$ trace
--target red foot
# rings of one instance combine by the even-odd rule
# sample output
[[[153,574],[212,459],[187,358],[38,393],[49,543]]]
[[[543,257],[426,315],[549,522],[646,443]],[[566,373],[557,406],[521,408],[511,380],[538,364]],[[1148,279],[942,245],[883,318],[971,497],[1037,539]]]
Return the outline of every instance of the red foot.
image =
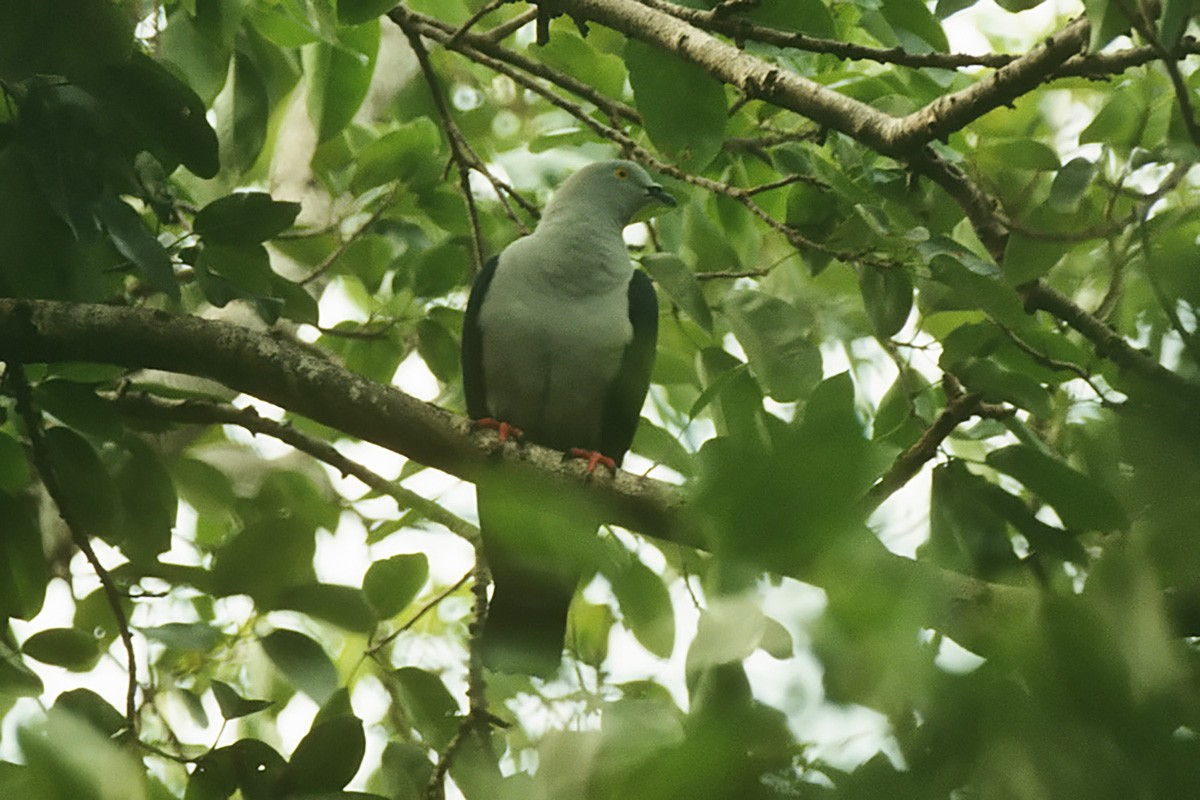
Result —
[[[511,438],[515,441],[519,441],[523,438],[524,434],[523,430],[507,423],[490,417],[486,417],[475,421],[474,425],[481,428],[489,428],[497,431],[498,443],[503,444]]]
[[[588,475],[593,474],[598,465],[602,464],[609,469],[611,473],[615,474],[617,470],[617,466],[613,458],[609,457],[598,451],[589,450],[581,448],[572,448],[567,453],[568,457],[573,458],[580,458],[587,459],[587,466],[586,471]]]

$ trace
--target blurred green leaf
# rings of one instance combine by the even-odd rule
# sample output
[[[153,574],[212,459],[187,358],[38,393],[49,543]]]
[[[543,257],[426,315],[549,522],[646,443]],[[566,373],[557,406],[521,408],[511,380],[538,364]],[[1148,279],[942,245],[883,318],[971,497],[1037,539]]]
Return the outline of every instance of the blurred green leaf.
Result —
[[[99,695],[88,689],[75,689],[61,693],[55,701],[54,708],[67,712],[87,723],[105,738],[112,739],[121,731],[128,727],[128,722],[123,715]]]
[[[395,616],[413,601],[427,582],[429,573],[428,560],[424,553],[396,555],[373,563],[368,569],[363,580],[363,591],[368,601],[380,617],[386,619]]]
[[[169,622],[156,626],[145,627],[139,629],[147,638],[179,651],[204,652],[209,651],[225,640],[225,635],[218,629],[204,623]]]
[[[227,720],[236,719],[256,713],[273,705],[273,701],[257,699],[248,699],[241,696],[232,686],[217,680],[212,680],[212,690],[223,718]]]
[[[263,649],[274,664],[293,686],[319,704],[324,702],[337,690],[339,681],[336,668],[321,646],[311,638],[299,632],[287,629],[277,629],[259,640]]]
[[[638,559],[631,559],[614,575],[610,576],[612,588],[622,612],[623,621],[640,644],[657,657],[664,659],[669,658],[674,649],[675,639],[675,621],[673,605],[663,579]]]
[[[881,269],[873,267],[864,267],[859,274],[859,283],[867,313],[873,329],[877,335],[883,338],[891,337],[901,330],[907,320],[913,305],[913,285],[907,274],[901,269]]]
[[[707,332],[711,333],[713,328],[712,314],[694,273],[677,255],[666,253],[652,253],[642,257],[640,263],[645,270],[664,291],[675,305]]]
[[[1025,445],[1013,445],[988,453],[986,460],[988,465],[1017,479],[1030,490],[1052,506],[1067,527],[1081,531],[1094,530],[1107,531],[1126,527],[1129,523],[1125,512],[1118,500],[1106,489],[1091,478],[1060,461]]]
[[[369,633],[374,626],[375,618],[363,592],[356,587],[319,583],[290,587],[282,592],[276,603],[279,608],[298,611],[316,619],[332,623],[344,629],[361,633]]]
[[[91,634],[72,628],[48,628],[32,634],[22,645],[22,650],[27,656],[43,663],[66,668],[73,671],[87,671],[94,667],[101,654],[95,638]]]
[[[399,702],[407,720],[421,737],[427,746],[440,750],[446,746],[454,735],[459,723],[458,719],[459,711],[458,704],[437,675],[415,667],[403,667],[391,673],[391,679],[395,681]]]
[[[427,116],[418,118],[374,139],[357,154],[355,172],[351,184],[351,190],[358,194],[394,181],[405,183],[414,191],[422,191],[439,182],[442,167],[435,156],[442,148],[442,137],[436,125]]]
[[[88,535],[96,535],[111,541],[118,541],[123,533],[115,527],[118,519],[117,490],[112,478],[89,442],[69,428],[55,426],[46,430],[43,439],[46,450],[60,488],[70,504],[71,512]]]
[[[743,290],[731,294],[724,303],[722,310],[734,334],[745,351],[751,367],[766,394],[782,403],[804,398],[821,379],[821,354],[810,340],[801,316],[791,305],[770,295],[754,290]]]

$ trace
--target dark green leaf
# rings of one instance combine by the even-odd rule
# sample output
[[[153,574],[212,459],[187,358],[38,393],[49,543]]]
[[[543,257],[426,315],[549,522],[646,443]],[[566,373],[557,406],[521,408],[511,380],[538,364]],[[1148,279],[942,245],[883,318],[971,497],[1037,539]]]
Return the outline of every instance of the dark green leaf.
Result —
[[[124,428],[122,419],[112,403],[99,399],[92,386],[67,380],[52,380],[41,381],[35,388],[34,397],[41,408],[69,427],[110,441],[119,438]]]
[[[0,491],[16,491],[21,489],[28,483],[30,475],[28,462],[23,448],[15,439],[6,433],[0,431]]]
[[[43,693],[44,687],[40,678],[24,663],[19,654],[9,649],[4,643],[0,641],[0,698],[23,697],[37,697]]]
[[[271,518],[258,520],[248,525],[216,553],[212,568],[212,574],[216,591],[221,595],[248,594],[264,607],[272,608],[287,588],[314,582],[315,578],[312,561],[315,551],[314,529],[305,520],[293,517],[283,519]]]
[[[82,436],[67,428],[55,425],[44,432],[44,443],[61,490],[70,504],[71,511],[78,519],[87,534],[100,536],[110,540],[117,540],[122,531],[116,530],[118,511],[116,486],[94,449]]]
[[[693,455],[686,450],[680,442],[678,437],[665,429],[643,418],[637,426],[632,447],[633,451],[655,463],[669,467],[685,477],[690,477],[694,471]]]
[[[1064,463],[1025,445],[1013,445],[989,453],[986,459],[988,465],[1015,478],[1053,507],[1064,524],[1069,528],[1080,531],[1096,530],[1107,531],[1127,527],[1128,521],[1124,509],[1109,491],[1094,480]]]
[[[1082,157],[1076,157],[1063,166],[1058,172],[1052,184],[1048,203],[1058,211],[1069,213],[1075,211],[1097,172],[1097,163]]]
[[[304,634],[286,629],[278,629],[259,640],[266,654],[293,686],[318,703],[323,703],[338,689],[338,678],[337,669],[319,644]]]
[[[713,320],[709,307],[693,271],[677,255],[665,253],[653,253],[642,257],[641,262],[644,269],[665,292],[674,304],[707,332],[712,332]]]
[[[805,324],[796,309],[782,300],[755,290],[743,290],[729,296],[722,307],[729,326],[745,351],[751,367],[766,394],[781,402],[793,401],[805,397],[821,379],[821,357],[818,348],[809,340]]]
[[[366,633],[371,631],[376,620],[362,590],[355,587],[329,584],[315,583],[288,588],[281,594],[276,604],[280,608],[298,611],[316,619],[326,621],[353,632]]]
[[[863,268],[859,275],[859,283],[869,320],[876,335],[885,338],[891,337],[901,330],[907,320],[913,305],[913,285],[906,272],[900,268],[882,269],[867,266]]]
[[[1085,11],[1090,23],[1090,31],[1089,52],[1097,52],[1118,36],[1128,32],[1131,26],[1119,0],[1084,0]]]
[[[355,25],[363,23],[380,16],[395,6],[394,0],[338,0],[337,9],[339,22],[344,25]]]
[[[442,325],[430,317],[418,321],[416,327],[418,352],[432,374],[442,383],[451,384],[458,380],[461,372],[458,340]]]
[[[195,232],[207,243],[230,245],[254,245],[271,239],[289,228],[300,211],[300,203],[277,201],[265,192],[238,192],[221,198],[208,204],[197,213],[193,223]]]
[[[398,555],[373,563],[364,577],[363,590],[369,602],[382,619],[393,617],[409,605],[417,595],[428,579],[428,560],[424,553]]]
[[[151,234],[138,214],[127,204],[113,193],[107,191],[101,197],[97,206],[97,216],[104,226],[117,250],[137,267],[150,286],[177,300],[181,295],[176,281],[170,257],[163,245]]]
[[[1057,153],[1048,145],[1038,140],[1025,138],[1014,138],[987,142],[976,149],[976,158],[989,169],[1001,174],[1012,169],[1023,169],[1037,171],[1051,171],[1060,169],[1060,163]]]
[[[0,491],[0,548],[0,618],[7,617],[30,620],[41,610],[49,577],[49,566],[43,550],[41,535],[27,508],[22,503],[5,492]]]
[[[124,716],[109,703],[93,691],[86,689],[75,689],[64,692],[55,700],[54,708],[69,712],[92,726],[99,733],[106,738],[111,739],[119,732],[127,728],[128,723]]]
[[[128,58],[133,44],[132,29],[128,15],[118,6],[108,0],[6,0],[0,7],[0,78],[19,81],[38,73],[69,76],[85,75],[102,66]]]
[[[121,495],[126,533],[123,549],[135,561],[147,561],[169,549],[178,506],[178,497],[171,477],[157,452],[143,441],[129,436],[124,443],[128,457],[116,470],[115,479]]]
[[[387,743],[382,754],[382,763],[379,771],[381,790],[394,800],[425,800],[426,790],[433,768],[426,749],[416,744],[392,740]]]
[[[700,68],[669,52],[631,38],[626,45],[624,55],[637,106],[642,115],[646,132],[658,150],[674,162],[698,174],[710,163],[720,150],[724,139],[727,114],[724,87]]]
[[[283,774],[281,789],[293,793],[313,794],[340,790],[353,778],[361,763],[365,750],[365,738],[362,721],[353,716],[336,716],[316,723],[296,747]]]
[[[462,285],[468,273],[470,262],[470,257],[466,245],[459,242],[452,241],[424,250],[412,263],[412,292],[419,297],[439,297]]]
[[[273,705],[273,701],[258,699],[248,699],[243,697],[231,686],[220,681],[212,680],[212,690],[223,718],[227,720],[235,719],[256,713]]]
[[[971,473],[961,461],[955,460],[935,467],[933,474],[930,505],[930,538],[921,549],[922,556],[928,556],[939,565],[988,579],[1001,576],[1017,567],[1018,563],[1003,519],[989,512],[984,500],[989,483],[984,479]]]
[[[661,577],[639,560],[631,559],[615,576],[611,576],[612,587],[620,606],[625,623],[641,645],[659,658],[669,658],[674,649],[675,637],[674,610],[666,587]]]
[[[415,667],[403,667],[392,673],[398,693],[398,699],[408,721],[419,734],[427,746],[440,750],[446,746],[454,735],[458,725],[458,704],[437,675]]]
[[[244,173],[255,163],[266,141],[270,110],[270,102],[265,81],[256,64],[247,54],[239,50],[233,58],[230,79],[222,92],[214,102],[214,108],[218,121],[217,133],[223,167],[237,175]]]
[[[1020,231],[1014,231],[1008,236],[1003,257],[1003,268],[1006,281],[1011,284],[1018,285],[1046,275],[1070,248],[1068,243],[1049,242],[1040,237],[1032,237]]]
[[[969,358],[953,367],[955,373],[969,390],[981,393],[988,402],[1008,402],[1032,412],[1036,417],[1049,418],[1052,412],[1050,396],[1038,381],[1023,373],[1005,369],[989,359],[979,358]]]
[[[34,633],[22,644],[22,651],[29,657],[46,664],[64,667],[73,671],[88,671],[95,665],[101,654],[95,637],[88,633],[72,628],[51,628]]]

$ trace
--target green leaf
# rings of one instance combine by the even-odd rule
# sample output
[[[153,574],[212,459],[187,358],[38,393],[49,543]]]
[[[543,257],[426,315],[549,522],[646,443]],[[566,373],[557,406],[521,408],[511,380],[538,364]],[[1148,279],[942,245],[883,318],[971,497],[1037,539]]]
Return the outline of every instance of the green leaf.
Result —
[[[426,749],[414,743],[391,740],[385,745],[379,772],[379,788],[394,800],[424,800],[426,796],[426,788],[433,771],[433,765],[430,761]]]
[[[73,671],[88,671],[98,662],[101,653],[95,637],[88,633],[72,628],[50,628],[33,634],[22,644],[22,650],[27,656],[43,663],[66,668]]]
[[[367,22],[380,16],[396,6],[395,0],[338,0],[337,9],[339,23],[343,25],[355,25]]]
[[[173,481],[159,454],[146,443],[135,437],[127,437],[123,443],[128,456],[116,470],[115,479],[122,500],[126,538],[122,548],[132,560],[146,562],[169,549],[178,507],[178,498]]]
[[[22,489],[28,483],[30,476],[29,467],[24,450],[18,441],[6,433],[0,431],[0,491],[16,491]]]
[[[674,650],[675,636],[674,611],[668,591],[661,577],[639,560],[631,559],[616,575],[611,577],[613,591],[618,601],[626,625],[640,644],[657,657],[667,660]]]
[[[981,164],[998,174],[1003,174],[1012,170],[1053,171],[1059,169],[1061,165],[1056,151],[1045,143],[1030,138],[1012,138],[985,142],[976,149],[975,154]]]
[[[657,149],[673,162],[691,172],[700,173],[713,160],[723,145],[727,115],[724,87],[699,67],[661,49],[631,38],[627,41],[624,56],[635,98],[647,134]]]
[[[397,693],[397,698],[406,718],[419,734],[426,745],[440,751],[450,742],[458,726],[459,705],[436,674],[414,667],[403,667],[392,673]]]
[[[1050,241],[1040,238],[1032,237],[1020,231],[1012,231],[1008,236],[1003,257],[1003,267],[1005,279],[1009,284],[1017,285],[1040,278],[1048,273],[1070,249],[1070,244]]]
[[[319,704],[323,703],[337,690],[339,681],[336,667],[319,644],[307,636],[296,631],[278,628],[259,641],[267,655],[293,686]]]
[[[1064,463],[1026,445],[1013,445],[987,454],[986,461],[988,465],[1015,478],[1053,507],[1066,527],[1081,531],[1108,531],[1128,527],[1128,519],[1120,503],[1109,491],[1094,480]]]
[[[86,689],[77,689],[64,692],[54,701],[54,708],[71,713],[79,719],[86,722],[104,737],[111,739],[118,733],[128,727],[127,719],[109,703],[93,691]]]
[[[104,226],[116,249],[136,266],[149,285],[176,300],[180,299],[180,290],[176,281],[170,257],[165,248],[150,232],[139,215],[126,203],[110,191],[102,194],[96,208],[98,218]]]
[[[268,193],[251,191],[231,194],[209,203],[196,214],[193,224],[194,230],[206,243],[238,246],[259,244],[273,238],[289,228],[293,223],[300,210],[300,204],[295,202],[275,201]]]
[[[178,622],[170,622],[162,625],[147,627],[138,629],[148,638],[160,643],[171,649],[184,652],[206,653],[225,641],[225,636],[220,630],[205,623],[197,622],[188,623]]]
[[[686,450],[680,442],[678,437],[665,429],[642,418],[635,431],[635,435],[631,449],[635,452],[651,461],[668,467],[686,477],[692,476],[694,470],[693,455]]]
[[[440,182],[441,164],[437,156],[442,148],[442,139],[438,128],[429,117],[422,116],[371,141],[360,150],[355,159],[355,170],[350,189],[356,194],[361,194],[373,188],[398,180],[419,192]]]
[[[116,529],[118,511],[116,486],[95,450],[83,437],[68,428],[55,425],[44,432],[44,444],[60,488],[70,505],[71,510],[87,534],[115,541],[123,532]]]
[[[218,138],[207,120],[205,104],[193,90],[158,62],[143,53],[135,52],[129,61],[111,65],[81,80],[84,88],[120,113],[120,121],[129,139],[125,144],[133,153],[148,149],[169,173],[179,163],[200,178],[213,178],[219,171]]]
[[[296,747],[282,776],[281,791],[294,793],[303,792],[302,796],[340,790],[352,779],[358,770],[365,752],[365,738],[362,721],[353,716],[342,715],[317,722]]]
[[[412,292],[420,298],[439,297],[462,285],[469,271],[470,257],[466,244],[455,241],[450,241],[422,251],[412,263]]]
[[[1162,13],[1159,21],[1159,40],[1164,47],[1169,50],[1175,47],[1181,39],[1190,21],[1200,10],[1200,4],[1195,0],[1164,0],[1162,6]]]
[[[782,300],[755,290],[742,290],[729,295],[722,309],[732,331],[746,353],[750,366],[766,394],[781,402],[795,401],[808,395],[822,378],[821,353],[808,337],[806,326],[796,309]]]
[[[257,65],[247,54],[238,50],[231,62],[231,73],[224,89],[214,102],[214,110],[218,121],[217,134],[222,165],[237,176],[245,172],[255,163],[266,141],[268,123],[271,109],[266,82]]]
[[[302,52],[305,74],[311,76],[308,86],[307,104],[309,115],[318,133],[318,142],[324,142],[341,132],[348,125],[366,96],[374,70],[380,42],[380,25],[376,19],[360,26],[338,29],[338,41],[334,43],[320,42],[305,46]]]
[[[217,680],[212,680],[212,690],[222,716],[226,720],[236,719],[256,713],[273,705],[273,701],[260,699],[249,699],[242,697],[232,686]]]
[[[278,789],[286,765],[283,759],[272,747],[256,739],[244,738],[226,747],[219,748],[200,756],[191,775],[185,800],[208,800],[212,798],[224,800],[240,788],[242,800],[277,800],[282,796]]]
[[[867,266],[859,272],[859,283],[868,317],[875,334],[882,338],[889,338],[901,330],[909,317],[913,303],[913,285],[906,272],[898,268],[883,269]]]
[[[916,52],[947,52],[949,47],[946,35],[937,19],[920,0],[883,0],[882,14],[899,37],[902,45],[908,50]]]
[[[1099,143],[1126,151],[1139,144],[1149,110],[1140,88],[1132,85],[1122,85],[1108,95],[1102,108],[1079,135],[1079,144]],[[1094,24],[1092,30],[1094,36],[1096,28]]]
[[[1008,402],[1032,412],[1036,416],[1047,420],[1052,414],[1051,400],[1048,393],[1037,380],[1023,373],[1006,369],[987,358],[969,358],[953,366],[953,371],[970,391],[981,393],[987,402]]]
[[[1062,213],[1071,213],[1077,210],[1086,190],[1090,187],[1097,172],[1097,163],[1082,157],[1076,157],[1061,167],[1052,184],[1048,202],[1051,207]]]
[[[284,590],[276,602],[278,608],[298,611],[313,618],[329,622],[347,630],[367,634],[373,629],[375,617],[362,591],[356,587],[329,584],[315,583],[297,586]]]
[[[666,253],[652,253],[642,257],[640,263],[645,270],[666,293],[675,305],[707,332],[712,333],[713,321],[710,309],[693,271],[677,255]]]
[[[108,440],[114,440],[120,437],[124,429],[123,419],[112,403],[99,399],[92,386],[68,380],[51,379],[42,381],[35,387],[34,396],[37,403],[41,408],[68,427]]]
[[[1132,26],[1122,8],[1121,0],[1084,0],[1085,11],[1090,24],[1090,38],[1088,51],[1093,53],[1099,51],[1115,38],[1129,31]]]
[[[17,744],[30,769],[36,777],[36,798],[69,798],[73,800],[149,800],[142,763],[129,752],[96,730],[89,722],[61,709],[51,709],[44,725],[23,727],[17,730]]]
[[[85,75],[102,66],[128,58],[133,44],[132,28],[128,14],[109,0],[6,0],[0,7],[0,78],[17,81],[30,77],[36,73],[67,76]]]
[[[417,322],[416,327],[418,353],[434,376],[444,384],[452,384],[459,379],[461,372],[458,340],[441,324],[429,316]]]
[[[571,603],[568,622],[568,645],[581,662],[598,667],[607,657],[610,632],[615,620],[611,608],[605,604],[594,604],[578,599]]]
[[[989,484],[985,479],[970,472],[960,460],[934,467],[930,500],[930,538],[921,548],[921,556],[929,558],[938,565],[987,579],[997,578],[1018,568],[1019,563],[1007,534],[1005,520],[990,512],[985,499]]]
[[[373,563],[364,576],[363,589],[367,599],[380,617],[385,619],[395,616],[412,602],[426,583],[429,573],[427,556],[423,553],[398,555]]]
[[[586,75],[587,82],[602,93],[614,98],[621,98],[624,89],[626,77],[625,65],[617,55],[600,51],[572,31],[560,29],[556,31],[547,44],[536,49],[537,60],[549,66],[574,75]]]
[[[38,697],[44,692],[44,686],[39,676],[28,667],[21,658],[19,654],[13,651],[0,641],[0,698],[11,697]]]
[[[287,588],[315,582],[312,560],[315,553],[314,529],[304,520],[296,517],[259,519],[249,524],[217,552],[211,568],[215,591],[220,595],[248,594],[263,608],[273,608]]]
[[[4,521],[0,529],[0,618],[11,617],[30,620],[41,610],[49,577],[49,566],[43,550],[41,534],[28,509],[19,500],[0,490],[0,520]]]

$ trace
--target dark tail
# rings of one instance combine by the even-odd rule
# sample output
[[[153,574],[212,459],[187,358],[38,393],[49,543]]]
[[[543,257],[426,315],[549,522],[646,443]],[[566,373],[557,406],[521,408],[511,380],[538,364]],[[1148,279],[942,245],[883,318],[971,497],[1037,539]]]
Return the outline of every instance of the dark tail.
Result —
[[[526,674],[546,678],[553,676],[560,666],[564,643],[571,594],[561,592],[558,588],[539,584],[535,581],[512,582],[510,575],[508,581],[497,582],[480,643],[484,664],[491,669],[508,673]]]

